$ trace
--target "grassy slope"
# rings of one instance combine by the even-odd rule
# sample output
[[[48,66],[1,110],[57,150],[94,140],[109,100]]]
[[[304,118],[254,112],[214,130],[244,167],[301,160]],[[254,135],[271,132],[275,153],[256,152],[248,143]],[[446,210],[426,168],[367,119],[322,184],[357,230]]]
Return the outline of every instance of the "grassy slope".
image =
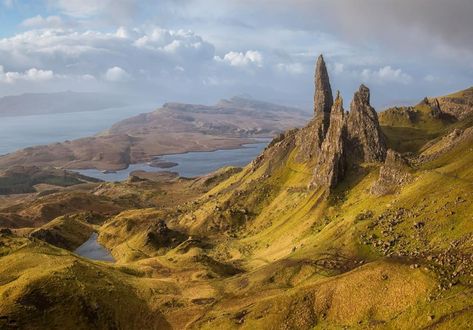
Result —
[[[0,259],[0,268],[2,272],[0,276],[0,295],[2,303],[0,307],[0,328],[57,329],[88,329],[92,326],[100,329],[111,328],[127,328],[131,325],[136,328],[163,329],[169,328],[169,324],[163,319],[159,312],[150,310],[144,298],[140,297],[132,283],[134,279],[130,275],[101,263],[94,263],[77,257],[57,248],[44,244],[10,238],[1,241],[11,246],[9,254]]]
[[[74,215],[58,217],[45,225],[31,232],[30,236],[40,239],[58,247],[73,251],[85,242],[95,230],[93,223],[102,220],[99,216],[88,213],[83,213]]]
[[[452,217],[444,217],[442,206],[458,196],[472,196],[470,163],[471,153],[464,157],[457,157],[471,141],[456,149],[417,172],[417,179],[397,196],[373,197],[367,192],[377,176],[377,168],[368,166],[351,181],[345,182],[328,202],[320,202],[316,193],[308,193],[302,189],[310,176],[305,167],[296,163],[292,154],[284,166],[280,166],[263,186],[273,187],[268,200],[251,205],[240,205],[259,213],[236,231],[237,238],[232,240],[216,238],[214,246],[210,251],[198,246],[183,250],[178,247],[164,255],[139,257],[129,264],[125,258],[116,268],[78,259],[58,249],[26,242],[27,246],[0,259],[3,279],[2,294],[9,296],[0,314],[18,322],[24,319],[34,324],[54,326],[58,322],[74,327],[114,321],[131,328],[130,311],[144,317],[134,306],[140,306],[155,324],[165,327],[160,312],[176,329],[186,326],[202,328],[253,328],[296,327],[337,328],[343,325],[358,327],[402,328],[414,324],[417,329],[439,321],[446,328],[451,326],[460,327],[470,320],[467,312],[471,299],[467,285],[462,282],[446,292],[437,290],[438,275],[428,268],[410,269],[410,259],[387,259],[376,248],[362,244],[359,236],[366,231],[381,234],[368,226],[373,220],[356,221],[356,216],[370,209],[374,218],[389,209],[408,208],[422,214],[422,219],[433,219],[424,226],[422,240],[410,240],[405,249],[441,249],[470,230],[471,203],[465,203],[460,207],[452,205],[457,213]],[[199,212],[231,198],[236,182],[242,190],[265,172],[264,166],[255,172],[247,170],[233,176],[209,192]],[[79,308],[62,309],[52,318],[41,318],[36,313],[26,317],[24,301],[37,292],[45,296],[52,309],[63,297],[76,297]],[[209,267],[194,258],[208,253],[216,259],[240,259],[248,272],[235,276],[212,272]],[[419,218],[408,215],[395,230],[408,236],[416,234],[411,224]],[[84,314],[95,303],[101,307],[99,320],[83,320]],[[147,211],[138,210],[123,214],[122,218],[139,218],[147,213],[153,218],[159,211],[151,209]],[[114,293],[130,308],[121,312],[119,303],[111,305],[101,299],[114,299]],[[78,284],[52,289],[51,285],[67,282],[70,275]],[[113,287],[113,295],[103,289]],[[22,299],[20,305],[8,303]],[[95,276],[98,270],[105,275]],[[113,223],[109,221],[103,232]],[[435,315],[431,321],[426,315]],[[426,193],[419,197],[418,190]],[[424,205],[427,194],[429,204]],[[452,172],[459,177],[451,178]]]
[[[453,121],[449,119],[435,118],[431,116],[431,108],[425,104],[418,104],[410,110],[403,108],[399,108],[389,109],[379,114],[379,118],[383,133],[387,136],[389,147],[400,152],[418,152],[424,144],[431,140],[436,138],[444,133],[447,127],[451,125]],[[410,111],[412,117],[407,116],[407,111]]]
[[[459,326],[465,325],[471,300],[470,282],[467,275],[454,279],[442,273],[449,273],[460,264],[439,265],[429,261],[428,256],[447,249],[453,242],[462,241],[458,249],[466,253],[473,244],[467,233],[472,233],[471,218],[473,207],[468,198],[473,195],[471,163],[473,155],[470,149],[472,141],[468,140],[441,158],[427,165],[430,169],[421,168],[416,172],[414,182],[403,188],[400,194],[395,196],[375,197],[368,192],[377,175],[376,168],[368,167],[358,177],[352,174],[353,182],[345,182],[329,203],[318,203],[317,193],[311,194],[296,191],[297,185],[303,185],[307,177],[304,171],[293,170],[295,165],[290,161],[275,172],[270,179],[278,183],[276,196],[271,195],[271,201],[239,234],[240,239],[223,244],[230,254],[245,260],[245,266],[250,272],[237,281],[250,286],[254,282],[253,291],[232,296],[229,310],[218,308],[208,319],[209,327],[235,324],[235,317],[249,327],[281,323],[280,317],[291,315],[289,308],[295,299],[291,294],[302,291],[297,281],[285,289],[268,287],[268,282],[273,283],[274,272],[283,278],[308,276],[308,286],[322,286],[327,276],[335,276],[332,280],[337,288],[342,285],[337,281],[348,281],[347,287],[357,286],[363,291],[368,290],[356,282],[360,275],[368,267],[378,274],[388,273],[388,280],[395,273],[394,281],[388,281],[384,290],[374,290],[366,295],[343,297],[343,293],[332,294],[331,299],[349,300],[350,304],[340,307],[331,301],[327,303],[329,307],[324,320],[318,320],[321,327],[366,324],[386,326],[385,321],[393,328],[406,327],[414,320],[417,328],[436,322]],[[385,214],[388,219],[399,210],[409,210],[399,217],[399,223],[392,232],[401,236],[388,251],[400,256],[394,264],[383,256],[382,251],[375,246],[362,243],[361,235],[368,233],[380,237],[383,243],[393,238],[392,233],[383,234],[383,223],[372,227],[377,216]],[[307,270],[301,270],[304,259],[319,265],[335,263],[334,268],[311,269],[310,262]],[[212,193],[216,195],[243,178],[244,174],[216,188]],[[317,323],[312,319],[321,313],[312,306],[305,325]],[[357,260],[372,262],[365,266],[355,268],[348,274],[343,274],[346,268],[350,269]],[[455,286],[446,293],[435,288],[433,284],[447,285],[450,280]],[[369,220],[357,221],[356,216],[370,210],[373,214]],[[377,279],[368,280],[367,287],[383,285],[381,274]],[[397,308],[387,308],[381,313],[379,306],[384,306],[395,301],[403,302]],[[273,315],[266,314],[275,307],[276,301],[281,301],[283,308]],[[292,261],[297,269],[296,273],[284,263],[274,266],[279,261]],[[259,173],[248,174],[240,187],[251,182],[252,176]],[[317,301],[320,297],[315,293],[304,299]],[[413,226],[421,220],[425,225],[420,231]],[[260,297],[271,294],[271,299],[266,303]],[[412,269],[408,266],[417,263],[421,265],[420,269]],[[234,314],[234,318],[226,316],[230,309]],[[456,303],[451,302],[452,296],[459,297]],[[293,313],[302,313],[298,306]],[[360,312],[359,306],[368,306]],[[243,300],[240,306],[234,301]],[[340,317],[353,314],[357,317]],[[220,315],[215,321],[211,318],[216,315]],[[305,271],[310,275],[299,275]],[[433,320],[427,318],[431,313]],[[400,297],[411,300],[403,301]],[[330,317],[331,313],[339,316]]]
[[[345,326],[356,328],[466,328],[472,322],[473,298],[471,278],[473,245],[471,217],[473,206],[472,139],[466,139],[439,157],[413,170],[414,179],[395,195],[376,197],[369,192],[378,175],[378,165],[367,164],[350,175],[327,200],[321,198],[321,192],[306,189],[312,175],[310,167],[297,161],[297,150],[284,154],[269,154],[262,166],[249,166],[242,172],[212,182],[212,186],[202,187],[202,182],[179,182],[149,198],[164,199],[163,204],[151,208],[128,210],[112,218],[100,228],[101,238],[120,262],[114,266],[87,261],[50,246],[18,238],[2,238],[0,248],[0,295],[5,302],[0,309],[0,322],[26,322],[42,325],[91,326],[101,327],[109,321],[126,328],[230,328],[301,328],[338,329]],[[194,238],[166,251],[153,251],[143,244],[151,220],[166,218],[174,229],[190,231]],[[139,184],[105,185],[96,193],[114,200],[139,195]],[[444,125],[423,127],[424,132],[443,133]],[[40,306],[27,307],[46,297],[46,318]],[[57,309],[58,300],[71,299],[71,307]],[[180,193],[189,190],[194,192],[184,196]],[[121,304],[109,303],[120,298]],[[92,319],[83,318],[91,311]]]

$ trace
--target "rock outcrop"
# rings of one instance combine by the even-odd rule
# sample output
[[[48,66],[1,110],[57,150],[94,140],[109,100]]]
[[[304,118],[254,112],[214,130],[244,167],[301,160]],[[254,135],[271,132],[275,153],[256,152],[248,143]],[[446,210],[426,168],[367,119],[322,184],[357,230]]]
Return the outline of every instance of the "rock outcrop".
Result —
[[[345,149],[346,129],[343,105],[343,101],[338,92],[337,97],[331,111],[330,124],[325,139],[322,144],[320,156],[316,167],[314,173],[313,185],[331,188],[334,188],[343,177],[344,176],[346,163],[345,156]]]
[[[365,162],[383,162],[386,157],[386,145],[384,136],[381,131],[376,111],[370,106],[370,90],[362,84],[359,89],[355,94],[348,115],[344,114],[342,97],[338,94],[335,103],[332,108],[331,112],[329,128],[322,144],[317,163],[314,170],[314,177],[310,186],[317,187],[322,187],[330,189],[334,188],[343,178],[347,169]]]
[[[445,135],[440,139],[436,139],[431,141],[424,146],[420,155],[413,160],[415,165],[435,160],[453,149],[460,144],[466,141],[473,139],[473,126],[465,129],[456,128],[449,133]],[[473,147],[469,150],[472,151]]]
[[[278,168],[290,161],[290,156],[295,150],[295,161],[302,164],[311,169],[312,175],[308,183],[309,188],[330,190],[336,187],[339,182],[344,179],[347,170],[363,163],[383,163],[386,156],[386,147],[385,138],[380,128],[377,113],[370,104],[370,90],[363,84],[355,94],[351,106],[351,112],[346,114],[343,108],[343,100],[338,92],[335,102],[332,93],[329,78],[323,57],[321,55],[317,62],[315,81],[314,117],[307,126],[301,129],[290,131],[278,137],[269,145],[264,154],[257,158],[252,164],[253,172],[265,164],[264,176],[270,176]]]
[[[429,107],[431,109],[430,114],[431,117],[437,119],[441,119],[443,113],[441,111],[439,102],[437,98],[434,98],[430,100],[426,97],[420,104],[420,105],[424,105]]]
[[[408,163],[402,156],[402,155],[390,149],[387,152],[386,159],[384,165],[381,167],[379,177],[371,189],[371,193],[377,196],[381,196],[395,193],[405,184],[411,181],[412,177],[409,171],[409,167]]]
[[[315,80],[314,110],[315,115],[315,119],[318,123],[319,133],[321,140],[324,138],[328,130],[330,123],[330,114],[333,104],[333,97],[329,77],[323,55],[320,55],[317,61],[316,67]]]
[[[453,117],[458,120],[462,120],[469,116],[473,114],[473,87],[468,88],[468,89],[449,95],[437,98],[429,98],[430,103],[437,101],[438,105],[441,110],[443,114],[447,114]]]
[[[330,114],[333,104],[333,96],[329,77],[323,55],[320,55],[317,61],[314,81],[315,85],[314,104],[314,116],[309,125],[302,129],[301,133],[296,137],[297,143],[300,147],[299,153],[297,157],[299,161],[304,162],[316,160],[330,125]]]
[[[349,159],[354,162],[383,162],[386,156],[386,144],[384,136],[381,131],[376,110],[370,106],[370,91],[365,85],[361,85],[359,89],[355,94],[351,105],[350,112],[347,117],[347,134],[348,132],[347,148],[349,151]]]
[[[182,233],[168,228],[167,224],[163,220],[159,220],[158,222],[150,227],[147,233],[146,243],[155,247],[156,248],[160,248],[175,247],[186,240],[188,237]]]

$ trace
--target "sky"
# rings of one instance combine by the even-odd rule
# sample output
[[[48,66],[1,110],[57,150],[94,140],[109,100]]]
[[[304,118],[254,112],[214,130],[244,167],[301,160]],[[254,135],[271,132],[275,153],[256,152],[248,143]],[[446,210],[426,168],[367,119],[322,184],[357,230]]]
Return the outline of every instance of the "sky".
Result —
[[[371,88],[373,104],[380,109],[393,105],[414,104],[426,96],[444,95],[473,85],[473,44],[470,39],[473,28],[473,0],[463,0],[181,0],[0,0],[0,96],[34,92],[57,92],[65,90],[112,93],[148,103],[172,101],[211,104],[223,98],[242,96],[310,109],[313,97],[313,81],[315,61],[319,54],[324,54],[334,90],[340,90],[347,105],[361,82]]]

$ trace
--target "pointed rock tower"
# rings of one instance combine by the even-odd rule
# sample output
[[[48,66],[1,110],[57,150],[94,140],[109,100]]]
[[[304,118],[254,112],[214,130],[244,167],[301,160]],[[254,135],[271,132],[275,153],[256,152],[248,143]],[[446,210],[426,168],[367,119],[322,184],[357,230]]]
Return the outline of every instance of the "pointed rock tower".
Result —
[[[351,110],[348,114],[344,111],[342,98],[338,92],[334,102],[333,98],[329,78],[326,66],[322,55],[318,58],[315,79],[314,117],[306,127],[289,131],[272,142],[263,155],[259,157],[253,164],[253,172],[265,164],[265,177],[270,177],[278,168],[289,166],[293,161],[304,165],[305,173],[310,175],[306,182],[310,189],[321,189],[328,193],[344,179],[348,171],[357,168],[363,163],[383,163],[386,156],[386,145],[384,136],[381,131],[376,111],[370,106],[370,90],[363,84],[355,94],[351,106]],[[286,170],[292,172],[291,168]]]
[[[310,186],[327,188],[330,192],[344,177],[347,169],[357,166],[362,163],[384,162],[386,155],[386,145],[384,136],[381,131],[376,111],[370,106],[370,90],[362,84],[359,89],[355,94],[351,106],[350,112],[345,114],[343,108],[343,101],[338,92],[330,114],[329,127],[324,137],[317,160],[312,181]]]
[[[384,136],[381,131],[376,111],[370,104],[370,91],[365,85],[361,85],[359,89],[355,94],[351,104],[350,111],[347,117],[347,131],[348,135],[347,148],[349,152],[347,156],[351,162],[384,162],[386,155],[386,144]]]
[[[330,123],[330,115],[333,104],[333,99],[331,87],[327,70],[323,56],[321,54],[318,58],[316,65],[315,77],[314,114],[313,118],[307,127],[303,128],[301,134],[298,135],[298,144],[300,147],[297,158],[301,162],[312,161],[316,160],[320,152],[321,146],[326,136]]]
[[[320,55],[317,61],[316,67],[315,78],[315,84],[314,107],[315,118],[317,122],[319,127],[319,131],[320,141],[324,139],[329,127],[330,121],[330,114],[333,104],[333,97],[329,77],[323,55]]]
[[[312,186],[326,187],[330,189],[335,187],[344,177],[346,163],[345,158],[345,143],[346,133],[345,118],[343,106],[343,100],[337,91],[337,97],[331,111],[329,127],[325,139],[322,144],[320,154],[314,174]]]

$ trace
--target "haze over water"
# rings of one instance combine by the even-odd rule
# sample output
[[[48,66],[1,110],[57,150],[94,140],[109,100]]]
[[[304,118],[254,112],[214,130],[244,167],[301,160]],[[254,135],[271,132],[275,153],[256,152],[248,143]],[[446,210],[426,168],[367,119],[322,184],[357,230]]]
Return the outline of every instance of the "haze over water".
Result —
[[[115,123],[121,120],[143,113],[153,111],[157,105],[136,105],[124,107],[113,108],[97,111],[66,113],[28,116],[14,117],[4,117],[0,118],[0,155],[10,153],[23,148],[40,145],[48,144],[81,138],[95,135],[109,128]]]

